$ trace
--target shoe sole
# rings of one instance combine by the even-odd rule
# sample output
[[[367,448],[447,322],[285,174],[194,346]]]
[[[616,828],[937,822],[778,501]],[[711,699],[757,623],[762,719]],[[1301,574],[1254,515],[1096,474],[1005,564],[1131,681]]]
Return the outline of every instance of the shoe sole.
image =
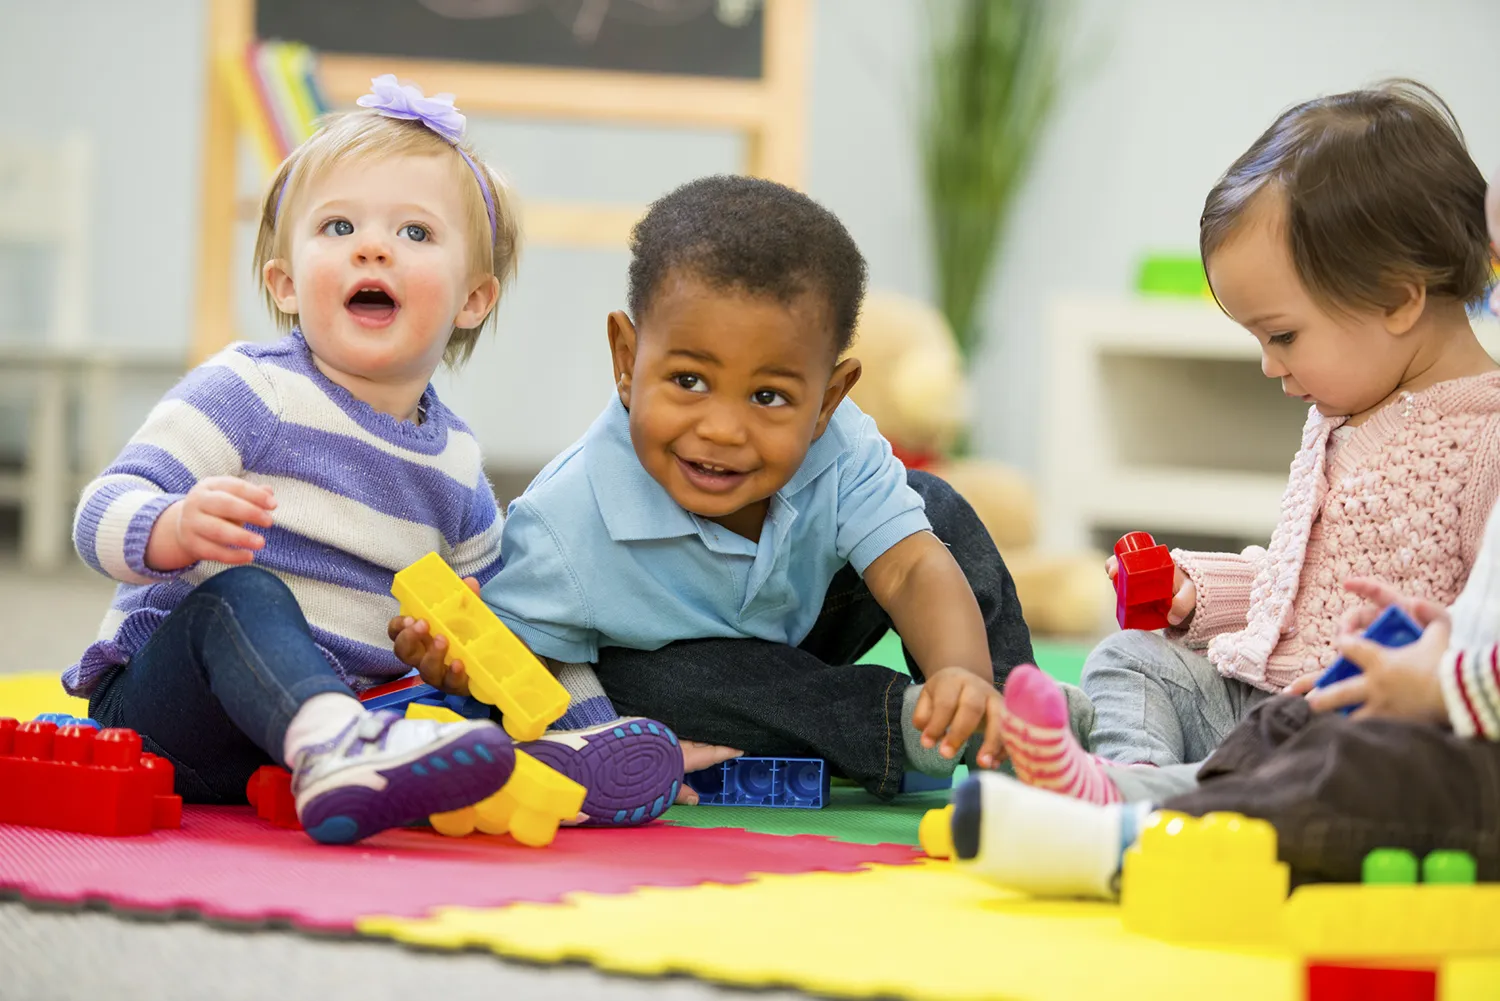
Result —
[[[508,781],[514,768],[514,743],[497,726],[472,728],[456,735],[449,742],[413,752],[409,759],[370,769],[385,782],[381,789],[344,781],[325,792],[314,794],[299,813],[304,829],[314,840],[327,844],[351,844],[387,829],[423,822],[432,814],[449,812],[470,806],[490,796]],[[347,780],[347,773],[340,773],[328,781]]]
[[[644,719],[622,719],[582,732],[585,746],[576,749],[561,741],[544,738],[519,745],[522,750],[584,786],[588,790],[581,813],[587,818],[575,826],[622,827],[644,824],[661,815],[674,801],[683,779],[683,756],[675,734],[663,724]]]

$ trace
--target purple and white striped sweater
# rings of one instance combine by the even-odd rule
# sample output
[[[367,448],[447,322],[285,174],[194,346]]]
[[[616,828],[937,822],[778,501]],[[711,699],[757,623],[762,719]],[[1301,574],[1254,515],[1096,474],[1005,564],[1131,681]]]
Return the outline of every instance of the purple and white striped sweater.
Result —
[[[96,570],[121,582],[95,642],[62,677],[66,690],[86,697],[113,666],[126,663],[186,594],[226,565],[203,562],[173,573],[157,573],[144,565],[146,542],[157,517],[202,478],[223,474],[266,485],[276,493],[275,523],[254,562],[282,579],[296,597],[326,658],[356,692],[408,673],[391,651],[385,625],[399,607],[389,591],[394,572],[435,550],[460,574],[486,581],[498,570],[501,521],[474,436],[428,387],[423,396],[426,418],[420,426],[379,413],[318,372],[304,339],[296,332],[272,344],[232,346],[189,373],[156,407],[119,456],[83,493],[74,521],[74,542],[81,557]]]

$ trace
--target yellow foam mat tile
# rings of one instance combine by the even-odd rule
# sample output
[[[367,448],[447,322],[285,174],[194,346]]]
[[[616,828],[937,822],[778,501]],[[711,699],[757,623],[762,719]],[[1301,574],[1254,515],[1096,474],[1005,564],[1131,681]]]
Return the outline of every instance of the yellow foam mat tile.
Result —
[[[59,675],[52,673],[28,673],[12,675],[0,675],[0,717],[9,717],[24,721],[46,712],[64,713],[81,718],[88,717],[88,700],[68,696],[62,688]]]
[[[747,885],[643,889],[628,895],[575,894],[554,905],[523,904],[499,909],[439,908],[427,919],[372,917],[355,922],[359,932],[437,948],[484,947],[501,955],[541,962],[584,961],[606,971],[648,976],[682,973],[731,985],[789,986],[824,995],[1024,1001],[1072,1001],[1103,997],[1116,1001],[1161,1001],[1180,989],[1211,989],[1214,1001],[1299,1001],[1303,963],[1289,954],[1182,947],[1127,933],[1122,928],[1118,906],[1100,903],[1036,901],[989,885],[942,862],[927,861],[914,866],[873,866],[863,872],[762,876]]]

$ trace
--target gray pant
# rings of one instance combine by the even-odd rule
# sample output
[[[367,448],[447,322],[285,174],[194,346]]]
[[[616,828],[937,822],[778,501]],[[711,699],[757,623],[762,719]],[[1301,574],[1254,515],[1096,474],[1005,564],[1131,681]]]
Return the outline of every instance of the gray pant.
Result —
[[[1160,799],[1191,789],[1198,766],[1252,709],[1271,694],[1237,680],[1222,677],[1204,656],[1156,633],[1131,630],[1116,633],[1098,645],[1085,662],[1081,686],[1096,710],[1096,719],[1085,743],[1091,751],[1108,760],[1122,764],[1150,763],[1158,769],[1111,768],[1108,773],[1126,799]]]

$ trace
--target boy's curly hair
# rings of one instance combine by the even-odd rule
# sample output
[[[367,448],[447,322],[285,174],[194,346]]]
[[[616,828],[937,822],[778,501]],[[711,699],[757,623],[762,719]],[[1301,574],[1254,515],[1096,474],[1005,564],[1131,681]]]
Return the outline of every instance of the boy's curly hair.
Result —
[[[786,304],[808,291],[826,297],[838,355],[851,344],[867,282],[867,266],[855,243],[837,217],[804,194],[772,181],[742,176],[716,175],[689,182],[657,200],[632,230],[628,304],[632,319],[640,325],[664,279],[673,271],[689,274],[714,286],[773,297]]]

